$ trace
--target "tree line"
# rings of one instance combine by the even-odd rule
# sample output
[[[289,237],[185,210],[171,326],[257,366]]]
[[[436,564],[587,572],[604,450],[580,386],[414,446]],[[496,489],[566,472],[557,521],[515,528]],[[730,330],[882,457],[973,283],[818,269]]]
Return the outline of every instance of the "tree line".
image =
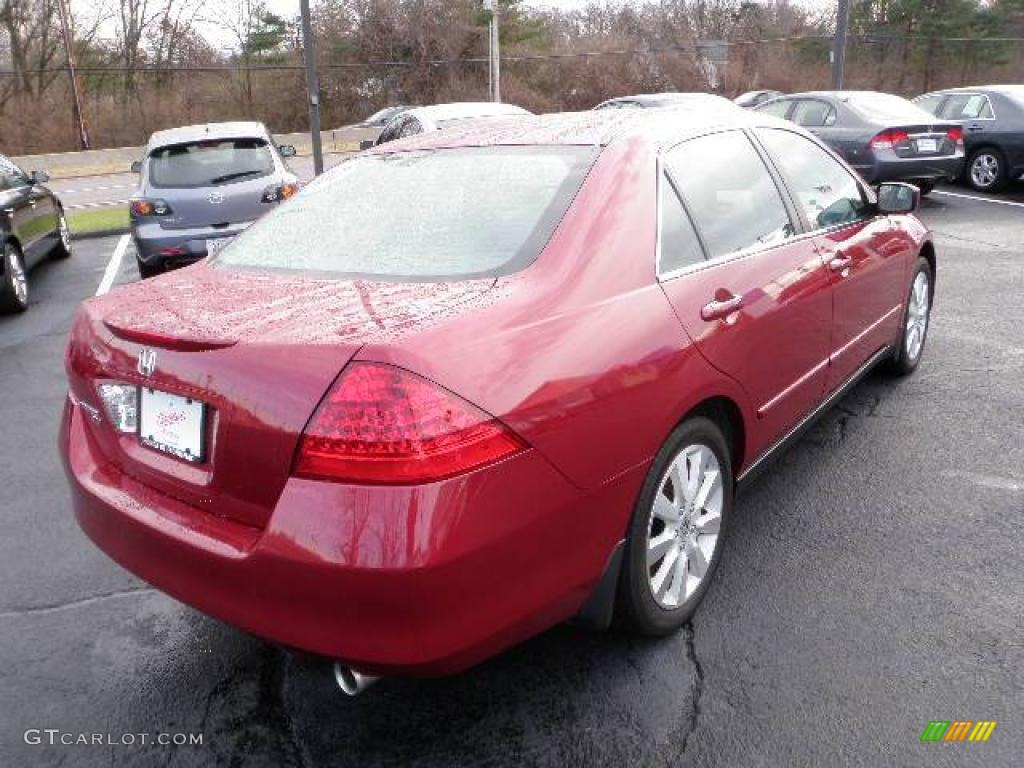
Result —
[[[152,130],[180,124],[228,119],[261,119],[279,133],[307,127],[299,20],[274,14],[262,0],[101,0],[85,3],[63,0],[0,0],[0,151],[10,154],[76,149],[77,142],[61,18],[61,3],[65,3],[86,122],[94,147],[141,144]],[[611,96],[645,92],[711,90],[730,96],[756,87],[792,91],[829,87],[829,60],[836,10],[779,0],[611,0],[564,12],[532,7],[519,0],[499,0],[503,99],[536,111],[586,109]],[[479,0],[318,0],[313,7],[324,126],[350,124],[385,105],[487,99],[487,13]],[[909,95],[957,84],[1024,81],[1024,0],[852,0],[846,87],[884,90]]]

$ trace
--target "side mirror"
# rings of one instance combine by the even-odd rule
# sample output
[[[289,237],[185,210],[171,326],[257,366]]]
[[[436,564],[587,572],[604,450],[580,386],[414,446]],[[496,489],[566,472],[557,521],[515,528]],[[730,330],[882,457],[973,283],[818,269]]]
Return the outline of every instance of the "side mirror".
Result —
[[[45,171],[39,170],[31,172],[30,179],[33,184],[44,184],[50,180],[49,175]]]
[[[279,145],[278,148],[280,155],[285,158],[288,158],[296,156],[296,148],[292,145],[285,144],[283,145]]]
[[[360,151],[366,150],[372,148],[376,143],[372,140],[367,140],[365,139],[360,141],[359,147]]]
[[[883,182],[878,187],[878,208],[881,213],[894,214],[911,213],[918,209],[920,202],[920,191],[915,185],[899,182]]]
[[[132,171],[130,172],[138,174],[142,172],[142,160],[136,160],[131,163],[130,169]]]

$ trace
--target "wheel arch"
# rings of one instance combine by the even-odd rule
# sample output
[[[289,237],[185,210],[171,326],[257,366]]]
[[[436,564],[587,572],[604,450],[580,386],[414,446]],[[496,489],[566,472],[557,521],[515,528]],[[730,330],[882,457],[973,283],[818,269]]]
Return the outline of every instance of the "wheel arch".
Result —
[[[689,409],[679,422],[680,424],[692,417],[699,416],[707,418],[722,430],[730,451],[730,460],[735,477],[745,462],[747,430],[742,411],[737,403],[730,397],[723,395],[715,395],[704,399]]]
[[[935,287],[937,283],[937,265],[935,248],[932,240],[926,240],[922,245],[919,254],[929,265],[931,276],[932,285],[931,289],[930,302],[934,302]]]

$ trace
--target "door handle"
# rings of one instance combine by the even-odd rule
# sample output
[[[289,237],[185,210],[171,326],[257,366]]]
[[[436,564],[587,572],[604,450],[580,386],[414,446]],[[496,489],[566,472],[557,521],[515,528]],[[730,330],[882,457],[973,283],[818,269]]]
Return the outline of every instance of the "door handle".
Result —
[[[702,307],[701,312],[702,319],[706,321],[711,321],[724,318],[742,307],[743,301],[742,296],[730,295],[726,298],[713,300]]]
[[[829,269],[834,272],[838,272],[844,275],[853,263],[853,258],[840,253],[831,258],[828,264]]]
[[[983,126],[974,124],[966,126],[969,132],[978,132],[983,130]]]

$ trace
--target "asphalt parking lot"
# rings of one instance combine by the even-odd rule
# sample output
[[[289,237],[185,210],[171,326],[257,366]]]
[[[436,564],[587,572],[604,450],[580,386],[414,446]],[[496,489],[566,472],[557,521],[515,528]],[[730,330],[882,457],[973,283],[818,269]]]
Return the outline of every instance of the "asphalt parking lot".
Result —
[[[33,273],[33,304],[24,316],[0,318],[0,418],[4,435],[0,448],[0,765],[139,766],[713,766],[1020,766],[1024,748],[1024,250],[1024,192],[987,202],[953,187],[926,200],[921,216],[936,232],[939,266],[936,305],[924,362],[915,376],[897,383],[876,373],[859,385],[741,498],[715,583],[687,632],[658,641],[560,627],[454,679],[384,681],[355,700],[340,694],[322,663],[290,656],[162,596],[112,563],[81,534],[72,516],[55,442],[65,387],[61,354],[75,304],[95,292],[106,272],[118,238],[79,241],[71,261],[44,265]],[[26,729],[112,734],[202,733],[203,746],[26,744]],[[920,743],[921,733],[931,720],[996,720],[998,725],[987,743]],[[130,248],[111,277],[114,285],[138,278]]]

